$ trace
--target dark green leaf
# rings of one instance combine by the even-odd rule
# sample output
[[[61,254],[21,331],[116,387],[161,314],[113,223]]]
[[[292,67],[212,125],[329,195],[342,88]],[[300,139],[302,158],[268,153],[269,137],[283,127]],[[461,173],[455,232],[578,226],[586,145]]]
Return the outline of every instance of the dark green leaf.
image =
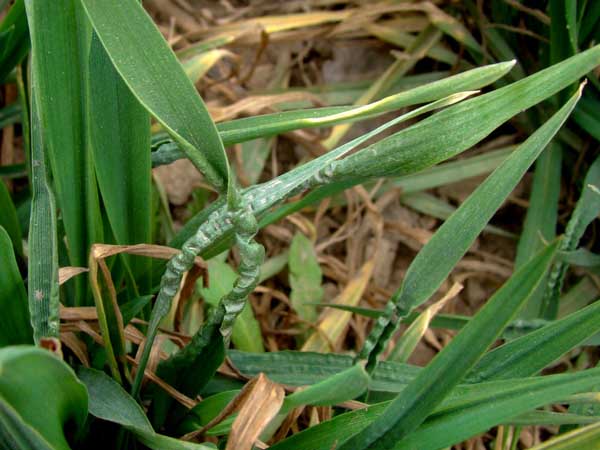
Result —
[[[89,391],[89,413],[104,420],[120,424],[135,434],[138,440],[151,449],[160,450],[209,450],[215,447],[182,441],[155,433],[143,410],[139,405],[119,384],[102,372],[93,369],[81,368],[78,375]]]
[[[507,281],[494,295],[469,323],[459,333],[417,376],[390,404],[383,414],[369,426],[343,444],[339,449],[389,449],[408,436],[431,414],[500,334],[534,290],[548,269],[558,245],[554,244],[543,251]]]
[[[87,395],[85,387],[77,379],[70,367],[46,350],[29,346],[14,346],[0,349],[0,397],[14,409],[26,424],[37,431],[54,449],[66,450],[70,449],[65,436],[65,429],[70,422],[71,432],[82,429],[87,415]]]
[[[2,180],[0,180],[0,210],[2,211],[2,215],[0,215],[0,226],[3,227],[10,237],[15,252],[19,257],[23,257],[23,250],[22,235],[15,207],[6,186]]]
[[[27,295],[16,261],[12,245],[8,235],[4,229],[0,225],[0,260],[2,269],[0,271],[0,312],[0,347],[19,344],[31,344],[33,341],[32,336],[32,332],[27,304]]]
[[[102,241],[102,227],[95,176],[87,143],[88,124],[86,118],[85,72],[87,67],[90,31],[77,0],[58,0],[47,2],[25,0],[32,45],[32,103],[34,99],[39,112],[37,119],[43,132],[44,153],[47,157],[52,174],[57,201],[64,225],[71,266],[87,267],[88,252],[92,243]],[[76,293],[68,299],[69,306],[86,304],[87,300],[83,276],[74,279]],[[39,158],[33,157],[31,162],[34,167]]]
[[[25,56],[29,47],[27,20],[23,0],[16,0],[0,24],[0,34],[4,34],[0,47],[0,82],[4,81],[7,76],[20,62]]]
[[[90,144],[100,192],[116,244],[129,244],[151,243],[151,165],[149,149],[150,145],[150,120],[149,115],[132,94],[113,67],[95,33],[92,38],[89,59],[89,119],[91,124],[90,131]],[[125,256],[124,261],[131,267],[134,277],[138,278],[149,271],[151,261],[147,258],[133,258]]]
[[[487,353],[473,368],[467,378],[468,382],[476,382],[532,376],[567,352],[587,339],[600,331],[600,302],[596,302],[579,311],[530,333],[509,342]]]
[[[167,130],[194,164],[206,177],[214,185],[223,193],[229,182],[229,168],[223,145],[215,126],[202,100],[160,32],[137,0],[81,0],[96,32],[114,66],[129,88],[139,101]]]

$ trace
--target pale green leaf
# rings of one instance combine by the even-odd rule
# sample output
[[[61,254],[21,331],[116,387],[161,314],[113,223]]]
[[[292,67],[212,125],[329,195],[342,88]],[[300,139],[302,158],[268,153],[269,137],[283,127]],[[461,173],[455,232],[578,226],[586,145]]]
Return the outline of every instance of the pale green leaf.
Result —
[[[290,300],[294,309],[302,319],[313,323],[317,318],[317,313],[315,308],[308,303],[313,302],[320,302],[323,296],[322,281],[322,272],[316,254],[313,243],[305,236],[301,233],[296,233],[290,246],[288,263],[289,271],[289,278],[291,289]]]

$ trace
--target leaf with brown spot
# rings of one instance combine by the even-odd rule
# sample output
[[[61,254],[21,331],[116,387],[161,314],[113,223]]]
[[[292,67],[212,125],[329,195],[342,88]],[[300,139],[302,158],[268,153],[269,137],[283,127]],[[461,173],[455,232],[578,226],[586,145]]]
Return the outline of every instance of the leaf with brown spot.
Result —
[[[262,431],[277,414],[283,402],[285,393],[282,387],[268,379],[262,372],[255,380],[251,389],[249,390],[238,415],[235,420],[227,443],[226,450],[250,450],[260,435]]]

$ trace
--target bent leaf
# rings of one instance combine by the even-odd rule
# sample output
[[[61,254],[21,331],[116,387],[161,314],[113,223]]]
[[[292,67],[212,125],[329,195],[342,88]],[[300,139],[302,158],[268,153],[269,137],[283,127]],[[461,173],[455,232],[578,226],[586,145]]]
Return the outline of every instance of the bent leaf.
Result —
[[[391,316],[396,312],[399,318],[405,317],[416,307],[428,300],[438,288],[470,246],[525,173],[563,124],[576,104],[581,94],[581,89],[553,116],[501,164],[467,199],[437,231],[418,254],[409,267],[400,288],[388,303],[385,316],[379,318],[365,344],[360,357],[369,359],[369,364],[373,366],[378,355],[395,329],[399,320],[391,320]]]
[[[93,369],[81,368],[77,374],[89,391],[89,412],[96,417],[119,424],[134,433],[139,441],[148,447],[155,450],[214,450],[213,446],[187,442],[161,435],[155,432],[147,418],[145,413],[139,405],[119,384],[102,372]]]
[[[29,346],[14,346],[0,349],[0,397],[17,412],[25,423],[34,429],[56,450],[66,450],[70,449],[63,430],[69,422],[77,430],[81,430],[87,417],[87,393],[84,385],[80,383],[70,367],[46,350]],[[40,399],[43,399],[43,414],[40,410]]]
[[[406,387],[390,404],[381,417],[341,446],[342,450],[371,448],[374,449],[389,449],[416,429],[446,397],[498,336],[527,300],[538,285],[550,265],[557,247],[557,242],[545,249],[506,282],[492,297],[477,314],[454,338]]]

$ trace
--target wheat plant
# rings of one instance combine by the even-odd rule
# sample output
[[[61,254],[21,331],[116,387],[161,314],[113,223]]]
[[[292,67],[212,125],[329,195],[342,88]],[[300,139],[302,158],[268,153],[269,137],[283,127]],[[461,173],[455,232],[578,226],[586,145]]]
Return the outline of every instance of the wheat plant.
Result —
[[[531,72],[495,28],[484,29],[489,48],[484,50],[463,25],[430,2],[398,2],[431,20],[407,46],[412,55],[427,54],[447,63],[457,56],[437,44],[443,34],[461,42],[475,64],[457,65],[458,72],[390,93],[390,79],[383,78],[364,91],[354,105],[295,109],[215,123],[186,69],[186,57],[206,55],[228,42],[229,34],[215,35],[185,53],[175,54],[138,0],[15,0],[0,24],[0,81],[17,85],[19,102],[0,110],[0,125],[22,124],[26,163],[0,166],[1,178],[26,181],[28,232],[21,227],[19,202],[0,181],[0,444],[6,449],[48,449],[93,448],[108,439],[102,448],[330,450],[446,449],[496,427],[513,433],[496,439],[495,449],[516,449],[521,426],[560,425],[559,433],[536,449],[600,449],[599,407],[600,367],[541,373],[570,351],[597,339],[600,328],[600,304],[579,291],[566,301],[565,280],[571,265],[597,273],[600,257],[581,245],[582,237],[600,210],[600,158],[590,163],[563,235],[555,236],[562,153],[581,143],[573,128],[599,139],[598,3],[550,1],[546,66]],[[296,236],[289,251],[292,285],[314,288],[301,298],[292,297],[293,306],[311,322],[317,304],[334,313],[330,328],[345,314],[366,315],[372,322],[363,345],[351,354],[309,351],[323,347],[322,337],[299,335],[306,351],[265,352],[247,299],[277,262],[266,258],[259,230],[293,213],[354,186],[397,186],[407,198],[423,206],[423,190],[463,177],[490,173],[459,207],[446,210],[443,223],[419,251],[384,308],[376,310],[350,304],[320,304],[320,270],[303,286],[311,262],[296,259],[307,243]],[[531,167],[535,170],[529,207],[519,242],[514,272],[473,316],[435,315],[439,308],[418,309],[433,297],[483,230],[504,233],[488,224]],[[242,187],[225,149],[300,129],[333,127],[324,153],[269,180]],[[154,245],[157,195],[151,169],[185,158],[191,162],[215,196],[169,239],[168,246]],[[183,336],[165,327],[177,308],[176,298],[204,273],[203,296],[210,305],[193,336]],[[516,146],[464,159],[451,159],[477,145],[513,119],[528,135]],[[424,368],[406,363],[430,325],[458,331]],[[331,417],[290,433],[291,424],[306,406],[330,407]],[[355,121],[394,116],[352,140],[342,139]],[[392,41],[412,37],[373,23],[370,30]],[[234,248],[238,263],[235,270],[217,255]],[[390,73],[401,79],[412,67],[399,59]],[[363,288],[350,282],[344,295],[360,297]],[[342,12],[331,11],[327,20],[350,20]],[[397,337],[401,323],[412,325]],[[471,1],[472,15],[482,14]],[[556,413],[550,405],[567,406]],[[394,338],[396,350],[386,352]]]

